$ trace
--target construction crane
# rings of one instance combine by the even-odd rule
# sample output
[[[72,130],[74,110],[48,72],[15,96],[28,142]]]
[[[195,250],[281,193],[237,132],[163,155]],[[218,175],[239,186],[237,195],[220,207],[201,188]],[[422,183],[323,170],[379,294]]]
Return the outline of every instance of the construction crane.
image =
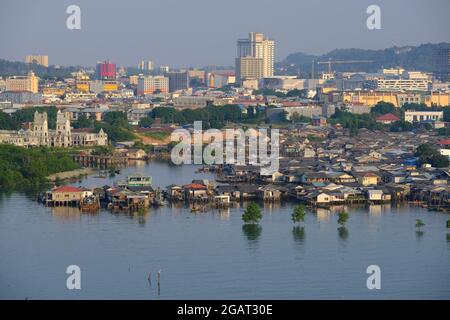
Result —
[[[331,60],[317,62],[318,66],[320,64],[328,64],[328,73],[332,73],[332,64],[343,64],[362,63],[370,63],[374,61],[370,60],[333,60],[329,59]]]

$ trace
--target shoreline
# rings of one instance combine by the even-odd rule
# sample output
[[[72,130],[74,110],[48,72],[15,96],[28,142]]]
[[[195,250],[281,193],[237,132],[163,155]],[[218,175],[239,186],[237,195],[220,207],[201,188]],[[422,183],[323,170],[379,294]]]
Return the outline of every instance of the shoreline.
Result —
[[[93,168],[80,168],[82,169],[77,169],[69,171],[61,172],[49,175],[47,178],[50,182],[54,182],[58,180],[66,180],[79,177],[82,176],[87,176],[93,174],[96,170]]]

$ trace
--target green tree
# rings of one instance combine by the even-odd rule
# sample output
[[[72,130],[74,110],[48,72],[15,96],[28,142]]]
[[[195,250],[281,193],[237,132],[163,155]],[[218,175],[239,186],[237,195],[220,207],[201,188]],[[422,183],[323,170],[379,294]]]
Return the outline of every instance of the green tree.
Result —
[[[136,139],[136,137],[132,131],[129,128],[125,127],[116,126],[105,123],[102,123],[96,122],[94,128],[94,129],[97,133],[100,129],[102,129],[107,133],[108,137],[108,139],[112,141],[112,142],[123,141],[130,141]]]
[[[447,220],[446,223],[446,227],[449,228],[450,228],[450,220]]]
[[[435,154],[431,157],[430,161],[432,166],[436,168],[444,168],[449,166],[449,160],[448,156],[446,156],[439,154]]]
[[[19,124],[8,114],[1,111],[0,112],[0,130],[18,130],[19,128]]]
[[[294,209],[293,214],[292,212],[291,218],[294,223],[300,222],[304,222],[306,214],[305,206],[303,205],[297,205]]]
[[[443,136],[450,137],[450,127],[443,127],[445,128],[440,128],[437,130],[438,134],[438,135]]]
[[[338,213],[338,221],[337,221],[341,226],[345,226],[345,225],[349,218],[349,214],[347,212],[343,211],[342,211]]]
[[[302,90],[298,89],[294,89],[292,90],[291,90],[286,93],[286,97],[293,97],[306,98],[307,96],[307,90],[305,89]]]
[[[415,155],[419,158],[421,163],[429,163],[433,166],[437,168],[440,168],[449,166],[449,161],[448,157],[440,154],[438,150],[435,149],[432,145],[425,143],[426,144],[422,144],[417,147]]]
[[[121,111],[111,111],[104,114],[104,122],[112,126],[121,127],[127,128],[129,125],[126,113]]]
[[[145,117],[141,119],[140,118],[139,125],[140,127],[147,128],[151,126],[154,122],[154,119],[149,116],[150,117]]]
[[[414,127],[412,123],[406,121],[400,120],[393,122],[390,126],[390,128],[389,128],[391,132],[404,132],[411,131]]]
[[[94,124],[94,120],[91,118],[86,118],[88,117],[84,114],[81,114],[76,121],[73,122],[72,125],[75,129],[82,128],[93,128]]]
[[[291,117],[291,121],[294,123],[309,123],[311,122],[311,118],[301,115],[300,115],[296,112],[294,112]]]
[[[394,113],[396,109],[394,105],[392,103],[388,103],[383,101],[379,101],[370,111],[372,113],[374,113],[378,115],[381,115],[389,113]]]
[[[429,161],[430,159],[435,153],[436,152],[434,148],[429,144],[425,143],[418,146],[415,153],[415,156],[419,157],[421,162],[424,163]]]
[[[56,119],[57,111],[58,111],[55,106],[47,106],[45,107],[37,107],[25,108],[17,111],[12,115],[13,119],[16,123],[20,125],[21,123],[34,121],[34,115],[36,111],[41,112],[39,113],[45,112],[47,113],[48,119],[48,125],[50,129],[55,129],[56,125]]]
[[[257,204],[253,202],[251,202],[247,207],[245,211],[242,216],[242,220],[247,224],[247,223],[252,224],[256,224],[261,220],[262,216],[261,210]]]
[[[419,229],[424,226],[425,226],[425,223],[420,219],[416,219],[416,222],[415,227]]]
[[[47,180],[47,176],[56,173],[77,169],[81,166],[74,162],[70,154],[65,151],[46,148],[42,147],[30,149],[9,145],[0,145],[0,190],[24,190],[32,188],[37,188],[46,184]]]

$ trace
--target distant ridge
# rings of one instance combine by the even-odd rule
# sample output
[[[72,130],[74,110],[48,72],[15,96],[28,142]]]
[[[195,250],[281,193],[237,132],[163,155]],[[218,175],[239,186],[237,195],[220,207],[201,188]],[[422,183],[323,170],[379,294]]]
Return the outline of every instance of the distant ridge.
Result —
[[[438,58],[438,54],[442,49],[450,50],[450,43],[442,42],[444,43],[433,44],[429,43],[416,46],[393,47],[379,50],[353,49],[336,49],[323,55],[311,55],[300,52],[290,54],[282,61],[276,64],[278,67],[282,67],[294,73],[300,69],[303,72],[310,72],[312,67],[312,61],[345,60],[372,60],[372,63],[344,64],[339,64],[333,65],[333,70],[338,71],[356,71],[375,72],[381,68],[402,67],[406,69],[433,72],[439,71]],[[328,65],[316,65],[316,71],[325,71]]]
[[[83,67],[75,66],[64,67],[52,66],[46,67],[41,65],[35,64],[30,64],[23,62],[11,61],[0,59],[0,76],[21,75],[25,75],[30,71],[34,71],[37,75],[44,78],[47,77],[62,77],[70,77],[70,73],[78,70]]]

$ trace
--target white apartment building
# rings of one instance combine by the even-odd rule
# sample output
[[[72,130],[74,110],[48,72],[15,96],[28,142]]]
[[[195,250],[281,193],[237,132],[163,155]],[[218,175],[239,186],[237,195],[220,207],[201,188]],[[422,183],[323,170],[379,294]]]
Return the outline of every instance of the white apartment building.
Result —
[[[406,111],[404,116],[404,120],[408,122],[414,123],[417,122],[434,122],[439,121],[443,119],[443,111]]]
[[[429,85],[430,81],[425,79],[377,79],[377,85],[378,89],[383,90],[405,90],[410,91],[414,90],[421,91],[425,91],[429,90]]]
[[[274,66],[275,56],[274,51],[275,45],[274,41],[266,38],[263,33],[250,32],[248,39],[238,39],[237,44],[236,73],[243,76],[239,80],[243,79],[245,72],[240,71],[241,66],[247,66],[251,63],[252,66],[257,69],[262,68],[262,77],[270,77],[274,75]],[[239,61],[242,59],[248,59],[243,64]],[[259,70],[250,72],[254,74],[259,74]]]
[[[243,80],[251,78],[254,79],[259,79],[264,77],[263,66],[263,59],[247,56],[248,57],[236,58],[236,75],[238,79]]]
[[[8,77],[6,80],[6,91],[28,91],[33,93],[37,93],[38,91],[38,86],[39,78],[33,73],[35,72],[29,72],[27,76],[18,76]]]
[[[137,93],[139,95],[152,94],[159,91],[161,93],[168,93],[169,91],[169,80],[167,77],[161,76],[143,76],[138,78]]]

